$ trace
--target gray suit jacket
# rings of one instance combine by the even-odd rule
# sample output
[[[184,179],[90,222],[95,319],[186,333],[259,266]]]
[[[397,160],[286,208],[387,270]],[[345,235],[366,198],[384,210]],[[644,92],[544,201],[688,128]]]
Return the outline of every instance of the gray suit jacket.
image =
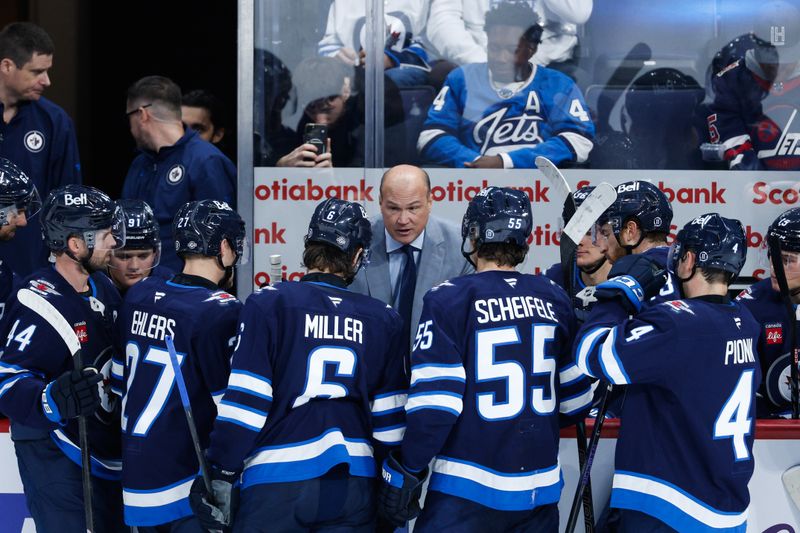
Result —
[[[453,224],[431,215],[426,226],[424,242],[418,263],[416,284],[413,305],[410,343],[413,343],[420,317],[425,293],[434,286],[448,279],[473,272],[473,269],[460,252],[462,238],[459,229]],[[386,249],[385,227],[381,217],[372,222],[372,243],[370,249],[370,262],[366,269],[361,269],[349,289],[371,296],[391,305],[392,295],[388,256]]]

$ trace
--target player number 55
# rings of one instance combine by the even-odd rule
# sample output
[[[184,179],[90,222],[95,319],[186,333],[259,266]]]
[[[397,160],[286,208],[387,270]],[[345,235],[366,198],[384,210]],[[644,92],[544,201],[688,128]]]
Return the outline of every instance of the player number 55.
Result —
[[[415,341],[412,350],[413,351],[417,349],[426,350],[432,345],[433,338],[433,334],[430,329],[432,325],[432,321],[429,320],[418,325],[417,334],[416,332]]]

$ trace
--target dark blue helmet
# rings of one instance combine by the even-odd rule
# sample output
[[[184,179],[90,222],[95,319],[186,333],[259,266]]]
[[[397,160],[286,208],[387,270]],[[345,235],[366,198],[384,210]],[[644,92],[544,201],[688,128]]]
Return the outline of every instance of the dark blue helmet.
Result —
[[[580,188],[572,193],[571,195],[574,201],[575,207],[577,210],[580,206],[592,192],[596,188],[593,186],[586,186]],[[569,198],[566,199],[562,211],[562,220],[564,228],[568,224],[574,214],[570,205]]]
[[[800,252],[800,208],[793,208],[783,213],[777,217],[769,227],[767,234],[767,239],[774,238],[779,240],[781,251]]]
[[[95,188],[83,185],[70,184],[59,188],[51,192],[44,204],[41,218],[43,237],[50,251],[63,251],[67,249],[68,239],[72,236],[77,236],[83,239],[90,251],[98,244],[114,249],[125,245],[125,224],[120,210],[107,194]],[[114,238],[114,243],[110,246],[98,239],[98,231],[111,229],[111,234]]]
[[[41,208],[41,199],[35,186],[28,176],[16,165],[8,159],[0,158],[0,226],[7,225],[12,217],[24,210],[27,218],[33,217]]]
[[[126,233],[125,249],[141,249],[160,248],[161,243],[159,229],[159,225],[150,206],[145,202],[141,200],[129,199],[121,199],[116,202],[122,212],[123,217],[125,221]]]
[[[470,202],[464,215],[462,223],[462,236],[465,240],[469,238],[475,241],[477,247],[484,243],[512,243],[527,250],[528,246],[527,240],[532,230],[532,216],[530,200],[524,192],[509,188],[489,187],[479,191]]]
[[[620,184],[616,187],[617,197],[614,203],[605,212],[602,221],[610,224],[616,236],[618,236],[625,222],[631,219],[635,220],[641,228],[643,233],[658,232],[668,233],[673,216],[672,207],[664,194],[658,187],[647,181],[632,181]]]
[[[249,254],[246,236],[245,224],[241,217],[226,202],[214,200],[203,200],[185,203],[177,212],[173,221],[173,237],[175,244],[175,250],[178,255],[187,254],[215,257],[220,256],[222,241],[227,240],[236,254],[236,264],[243,264],[247,262]]]
[[[696,255],[696,266],[702,269],[716,269],[731,273],[733,278],[737,277],[746,262],[746,240],[741,221],[734,219],[725,218],[716,213],[711,213],[699,216],[687,223],[678,233],[670,254],[669,266],[672,272],[676,272],[679,260],[683,258],[687,251],[693,251]]]
[[[318,242],[328,244],[342,251],[350,258],[357,249],[362,248],[366,254],[370,247],[372,236],[371,226],[364,209],[360,204],[334,198],[330,198],[318,204],[310,220],[305,242]]]

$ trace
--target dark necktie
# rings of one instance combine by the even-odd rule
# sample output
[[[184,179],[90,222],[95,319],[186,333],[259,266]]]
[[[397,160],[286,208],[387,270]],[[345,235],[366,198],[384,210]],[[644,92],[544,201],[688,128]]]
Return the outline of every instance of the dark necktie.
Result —
[[[413,253],[415,249],[409,245],[404,245],[399,251],[405,255],[406,259],[404,267],[399,277],[400,284],[397,301],[397,310],[404,321],[405,340],[409,339],[411,327],[411,319],[417,272]]]

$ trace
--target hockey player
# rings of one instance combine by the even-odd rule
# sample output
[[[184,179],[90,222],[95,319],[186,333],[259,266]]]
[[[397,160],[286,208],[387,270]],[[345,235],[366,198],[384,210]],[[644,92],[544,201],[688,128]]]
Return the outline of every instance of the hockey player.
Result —
[[[212,471],[214,494],[210,499],[199,477],[192,488],[192,507],[207,529],[219,529],[230,520],[231,487],[241,472],[241,504],[233,523],[234,531],[316,531],[324,528],[372,532],[375,510],[374,491],[375,459],[385,456],[386,447],[400,443],[404,428],[403,414],[407,385],[403,367],[405,341],[400,316],[386,304],[367,296],[347,291],[371,243],[371,226],[361,205],[333,198],[319,203],[309,225],[303,258],[308,274],[299,282],[265,287],[248,298],[241,315],[240,332],[227,389],[221,402],[208,453]]]
[[[45,202],[41,218],[44,238],[55,264],[41,269],[22,282],[22,286],[46,299],[72,326],[81,346],[83,369],[75,369],[70,350],[54,327],[20,301],[17,292],[10,298],[2,334],[6,340],[0,360],[0,410],[11,419],[11,431],[27,502],[38,531],[86,531],[83,503],[81,461],[76,416],[87,416],[89,450],[91,454],[91,478],[95,531],[118,531],[122,526],[122,506],[119,479],[120,474],[119,415],[111,396],[101,393],[98,384],[109,372],[111,364],[112,327],[120,302],[119,294],[103,271],[107,266],[112,250],[124,244],[124,226],[121,215],[111,199],[99,190],[82,185],[70,185],[54,190]]]
[[[126,230],[126,242],[124,247],[113,251],[109,264],[108,275],[123,295],[134,284],[151,275],[165,279],[170,279],[174,273],[168,268],[159,266],[161,251],[161,245],[159,225],[150,206],[143,200],[123,199],[117,201],[125,220]]]
[[[381,512],[398,526],[419,514],[419,495],[432,459],[432,474],[424,508],[415,525],[415,531],[557,531],[559,521],[557,504],[563,483],[558,458],[560,417],[565,425],[586,414],[592,397],[589,384],[571,359],[571,346],[576,326],[570,300],[563,290],[545,277],[520,274],[514,268],[525,260],[532,223],[530,202],[524,192],[491,186],[478,193],[469,204],[462,222],[463,252],[475,266],[478,273],[451,279],[430,290],[425,296],[423,312],[412,354],[411,386],[406,406],[407,428],[400,450],[392,451],[384,464],[379,500]]]
[[[762,327],[762,334],[759,340],[758,349],[761,370],[764,378],[756,398],[757,418],[768,418],[791,415],[790,361],[792,348],[789,344],[792,322],[783,303],[774,269],[770,266],[770,277],[757,282],[739,294],[737,300],[750,310]],[[800,301],[800,208],[794,208],[783,213],[773,221],[767,232],[767,239],[779,239],[786,279],[792,303],[796,306]]]
[[[187,389],[201,446],[206,447],[219,402],[227,384],[241,303],[224,289],[230,280],[229,271],[246,256],[245,223],[224,201],[203,200],[185,204],[175,216],[172,229],[177,253],[184,262],[184,269],[169,281],[153,276],[133,285],[128,291],[118,321],[120,336],[117,352],[124,362],[115,360],[114,387],[122,399],[123,458],[122,481],[126,525],[138,526],[140,533],[163,531],[201,531],[189,505],[189,490],[199,468],[165,340],[166,335],[172,336]],[[158,241],[158,231],[152,237]]]
[[[666,239],[671,227],[673,213],[671,205],[665,195],[658,187],[647,181],[633,181],[623,183],[617,186],[617,198],[604,214],[599,223],[600,228],[597,235],[597,243],[606,250],[606,256],[613,263],[630,254],[645,254],[663,268],[667,269],[667,257],[669,250]],[[681,298],[672,276],[668,275],[667,281],[657,296],[663,300]]]
[[[543,274],[567,291],[574,290],[573,303],[580,322],[595,301],[593,296],[594,286],[607,279],[607,275],[611,267],[611,263],[607,260],[604,248],[596,244],[591,233],[587,233],[581,240],[575,253],[575,276],[570,288],[565,279],[561,263],[554,264]],[[576,208],[579,207],[595,188],[588,186],[583,187],[572,193]],[[564,227],[569,223],[571,217],[566,202],[561,215]]]
[[[488,63],[469,64],[458,68],[449,74],[443,87],[429,109],[428,116],[418,140],[417,147],[422,157],[438,164],[458,168],[533,168],[536,156],[545,156],[556,164],[585,162],[593,145],[594,127],[582,95],[574,82],[561,73],[529,62],[541,40],[542,28],[533,9],[525,2],[500,2],[486,14],[485,27],[488,38]]]
[[[37,189],[31,180],[21,169],[8,159],[0,158],[0,241],[10,241],[15,237],[17,228],[27,226],[27,221],[38,213],[41,207],[41,201]],[[12,288],[20,281],[7,263],[0,261],[0,320],[3,316],[6,302],[11,294]]]
[[[753,470],[753,444],[754,392],[761,379],[755,347],[760,331],[757,322],[745,307],[728,299],[727,289],[746,261],[746,242],[741,222],[712,213],[694,218],[679,232],[671,252],[670,267],[686,298],[644,306],[665,281],[664,269],[645,255],[628,256],[613,264],[609,280],[599,285],[595,293],[598,300],[576,340],[576,361],[582,371],[592,377],[601,377],[616,385],[626,385],[628,392],[621,416],[623,421],[616,449],[615,470],[611,503],[619,532],[666,531],[745,531],[749,497],[747,485]]]

